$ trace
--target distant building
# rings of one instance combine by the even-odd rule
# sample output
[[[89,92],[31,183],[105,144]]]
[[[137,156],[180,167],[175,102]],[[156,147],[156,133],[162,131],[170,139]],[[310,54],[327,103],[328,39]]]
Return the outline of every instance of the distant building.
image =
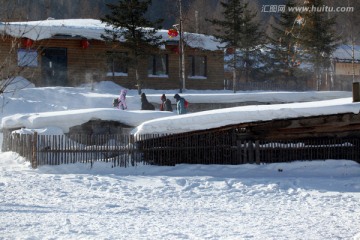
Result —
[[[126,67],[126,63],[122,62],[119,58],[109,58],[110,53],[116,53],[116,55],[127,54],[127,49],[119,42],[112,45],[105,43],[101,36],[107,26],[99,20],[89,19],[73,19],[57,20],[49,19],[42,21],[16,22],[0,23],[0,33],[3,37],[0,41],[0,61],[11,63],[18,67],[15,71],[32,82],[37,86],[74,86],[88,82],[106,80],[110,80],[124,87],[132,89],[136,89],[135,71]],[[200,34],[184,33],[185,49],[185,73],[187,89],[223,89],[224,73],[224,53],[218,48],[219,44],[213,37]],[[162,36],[166,41],[165,46],[161,47],[158,52],[143,61],[141,65],[140,74],[143,84],[142,88],[163,89],[175,89],[180,88],[178,43],[180,37],[169,38],[167,30],[159,30],[157,34]]]
[[[340,90],[344,90],[351,91],[353,79],[356,82],[360,82],[360,46],[354,46],[354,51],[352,45],[341,45],[332,55],[332,65],[334,72],[333,89]]]

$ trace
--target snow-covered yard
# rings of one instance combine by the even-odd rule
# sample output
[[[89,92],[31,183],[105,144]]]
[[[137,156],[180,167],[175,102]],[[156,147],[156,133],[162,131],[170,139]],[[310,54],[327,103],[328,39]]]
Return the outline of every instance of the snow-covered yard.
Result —
[[[0,239],[317,239],[360,239],[360,164],[345,159],[254,165],[229,166],[213,165],[178,165],[174,167],[141,166],[126,168],[111,168],[111,164],[97,163],[93,166],[82,164],[51,166],[42,166],[37,169],[31,169],[30,164],[13,152],[0,152]],[[5,95],[2,100],[7,103],[1,114],[2,126],[23,126],[25,131],[36,129],[48,134],[62,134],[70,126],[95,118],[118,119],[134,122],[142,126],[133,131],[185,131],[180,126],[191,123],[194,128],[209,127],[233,121],[248,121],[254,118],[270,118],[343,112],[359,113],[360,105],[351,101],[351,92],[313,92],[301,93],[243,92],[236,94],[224,91],[187,91],[182,95],[192,103],[214,101],[233,101],[253,99],[265,103],[273,101],[287,103],[274,106],[268,104],[249,107],[241,107],[177,116],[173,113],[140,111],[140,98],[135,91],[128,91],[128,112],[111,108],[112,99],[118,95],[121,87],[108,82],[102,82],[93,87],[89,86],[78,88],[51,87],[47,88],[26,88],[13,95]],[[173,101],[174,90],[164,91],[144,90],[150,101],[160,103],[160,97],[163,92]]]
[[[14,153],[0,153],[0,172],[0,209],[1,213],[0,222],[1,239],[285,239],[360,239],[360,166],[356,163],[344,160],[333,160],[314,162],[302,162],[262,165],[225,166],[181,165],[169,167],[142,166],[134,168],[112,168],[104,164],[95,164],[93,169],[85,165],[44,166],[34,170]]]

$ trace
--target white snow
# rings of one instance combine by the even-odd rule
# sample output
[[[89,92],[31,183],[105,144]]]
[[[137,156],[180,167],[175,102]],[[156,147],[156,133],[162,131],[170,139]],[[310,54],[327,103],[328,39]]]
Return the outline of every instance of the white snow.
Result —
[[[218,110],[214,110],[195,113],[190,114],[151,120],[143,123],[133,131],[134,135],[157,133],[177,133],[209,129],[229,125],[248,122],[272,120],[277,119],[303,117],[341,113],[359,113],[360,103],[353,103],[351,98],[342,98],[344,99],[339,99],[324,101],[287,104],[263,105],[228,108]]]
[[[53,166],[43,166],[36,170],[31,169],[28,163],[13,153],[0,153],[0,210],[1,214],[0,223],[1,239],[238,239],[339,239],[360,240],[360,165],[351,161],[342,160],[284,163],[261,165],[224,166],[218,165],[178,165],[174,167],[141,166],[134,168],[113,168],[103,163],[96,163],[91,169],[89,165],[80,164]]]
[[[0,152],[0,239],[200,239],[339,239],[360,240],[360,164],[344,159],[320,161],[302,161],[261,165],[177,165],[173,167],[143,166],[124,168],[111,168],[111,164],[95,163],[92,167],[88,164],[77,164],[54,166],[41,166],[37,169],[31,169],[30,164],[14,152]],[[42,134],[61,134],[70,127],[94,118],[118,120],[136,125],[142,123],[141,128],[158,132],[166,130],[184,131],[183,124],[192,125],[196,128],[215,126],[220,123],[227,124],[237,121],[246,121],[273,118],[342,112],[359,112],[359,103],[351,103],[351,92],[242,92],[234,94],[229,91],[203,91],[187,90],[182,94],[191,104],[209,102],[248,102],[257,101],[263,105],[223,109],[177,116],[173,113],[154,111],[140,111],[140,98],[136,90],[128,90],[128,110],[124,111],[112,108],[112,99],[118,96],[121,86],[106,82],[74,88],[57,87],[35,88],[22,79],[17,83],[27,87],[19,91],[4,94],[1,100],[4,105],[0,116],[3,127],[23,126],[22,132],[30,132],[34,129]],[[177,90],[162,91],[145,89],[149,100],[160,104],[160,97],[163,92],[174,102],[173,96]],[[269,101],[284,104],[268,105]]]
[[[177,116],[175,112],[145,111],[140,111],[141,105],[140,98],[136,90],[129,90],[127,96],[128,110],[122,111],[112,107],[112,98],[117,98],[122,87],[110,82],[102,82],[77,88],[63,87],[54,87],[36,88],[26,83],[26,80],[20,78],[16,84],[28,87],[14,93],[4,95],[2,101],[7,104],[1,114],[1,128],[44,128],[55,127],[59,128],[65,133],[73,126],[80,125],[94,119],[111,120],[117,120],[129,126],[140,126],[132,132],[136,134],[181,132],[205,129],[244,122],[276,119],[282,118],[353,112],[358,114],[360,107],[360,103],[352,103],[351,92],[345,92],[242,92],[234,94],[229,91],[199,91],[189,90],[180,95],[188,100],[190,104],[207,103],[259,102],[267,105],[255,105],[200,112]],[[157,110],[161,102],[160,97],[164,92],[174,105],[175,102],[173,97],[177,90],[163,91],[144,89],[149,101],[155,103]],[[267,103],[280,103],[288,103],[270,105]]]
[[[13,22],[0,22],[0,31],[14,37],[23,37],[31,39],[35,41],[46,39],[48,39],[57,35],[66,35],[74,37],[81,37],[89,39],[102,40],[101,35],[105,33],[105,28],[110,30],[113,28],[96,19],[48,19],[41,21]],[[204,34],[184,33],[184,40],[189,47],[204,49],[212,51],[216,51],[223,45],[212,36],[202,35]],[[168,36],[167,30],[159,29],[156,34],[162,37],[163,40],[170,40]],[[179,41],[179,36],[171,39],[173,41]]]

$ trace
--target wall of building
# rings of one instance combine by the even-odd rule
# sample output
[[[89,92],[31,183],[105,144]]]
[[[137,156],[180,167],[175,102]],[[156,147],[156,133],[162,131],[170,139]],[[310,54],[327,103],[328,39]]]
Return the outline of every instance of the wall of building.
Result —
[[[338,62],[336,63],[335,64],[335,75],[353,75],[353,65],[352,63]],[[360,73],[360,65],[359,63],[355,63],[354,65],[355,75],[359,75]]]
[[[13,71],[33,82],[37,86],[44,86],[41,74],[41,57],[43,48],[67,48],[67,54],[68,86],[76,86],[82,83],[103,80],[110,80],[124,87],[132,89],[136,88],[135,72],[132,68],[128,70],[128,76],[107,76],[106,58],[105,53],[110,50],[119,51],[127,51],[119,45],[107,45],[105,42],[97,40],[89,40],[90,45],[86,48],[81,47],[81,39],[49,39],[34,42],[30,49],[37,51],[38,55],[37,60],[38,64],[34,67],[17,67],[17,50],[25,47],[19,39],[7,38],[0,43],[0,58],[2,62],[5,58],[15,69]],[[204,51],[188,48],[186,49],[185,66],[187,66],[187,55],[197,55],[206,56],[207,60],[207,78],[189,78],[187,69],[185,74],[186,78],[186,89],[223,89],[224,71],[223,56],[222,51]],[[140,64],[142,67],[139,72],[142,84],[142,88],[165,89],[176,89],[180,87],[179,78],[179,55],[171,50],[161,50],[168,55],[169,72],[167,77],[149,77],[147,72],[148,64],[148,59],[144,59]],[[15,45],[12,41],[16,41]]]
[[[6,36],[2,36],[0,43],[0,79],[6,79],[10,77],[21,76],[27,76],[29,79],[34,80],[38,78],[40,72],[39,71],[40,68],[30,67],[18,67],[17,56],[17,49],[21,48],[21,40],[12,38]]]

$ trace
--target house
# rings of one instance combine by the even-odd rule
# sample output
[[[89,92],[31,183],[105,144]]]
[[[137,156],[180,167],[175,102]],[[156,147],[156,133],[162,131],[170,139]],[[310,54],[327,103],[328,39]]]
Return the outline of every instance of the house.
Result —
[[[360,46],[356,46],[352,47],[351,45],[341,45],[332,53],[332,64],[334,71],[334,85],[333,89],[340,90],[344,90],[351,91],[352,87],[352,81],[359,82],[360,80]]]
[[[1,72],[3,80],[9,76],[20,75],[26,78],[38,86],[74,86],[84,83],[102,80],[110,80],[124,87],[132,89],[136,88],[135,70],[127,67],[125,62],[121,60],[121,56],[127,54],[127,49],[122,46],[121,42],[110,44],[105,42],[101,37],[106,28],[111,28],[99,20],[91,19],[71,19],[59,20],[50,19],[42,21],[14,22],[0,23],[0,32],[2,36],[0,46],[0,61],[14,67],[6,73]],[[214,37],[200,34],[184,33],[185,57],[185,80],[187,89],[223,89],[224,71],[224,62],[223,51],[219,50],[220,43],[216,41]],[[143,83],[142,88],[163,89],[176,89],[180,87],[180,69],[178,48],[179,42],[179,36],[170,38],[167,30],[160,30],[156,33],[161,36],[167,42],[160,48],[158,52],[146,59],[142,59],[141,68],[138,72]]]

